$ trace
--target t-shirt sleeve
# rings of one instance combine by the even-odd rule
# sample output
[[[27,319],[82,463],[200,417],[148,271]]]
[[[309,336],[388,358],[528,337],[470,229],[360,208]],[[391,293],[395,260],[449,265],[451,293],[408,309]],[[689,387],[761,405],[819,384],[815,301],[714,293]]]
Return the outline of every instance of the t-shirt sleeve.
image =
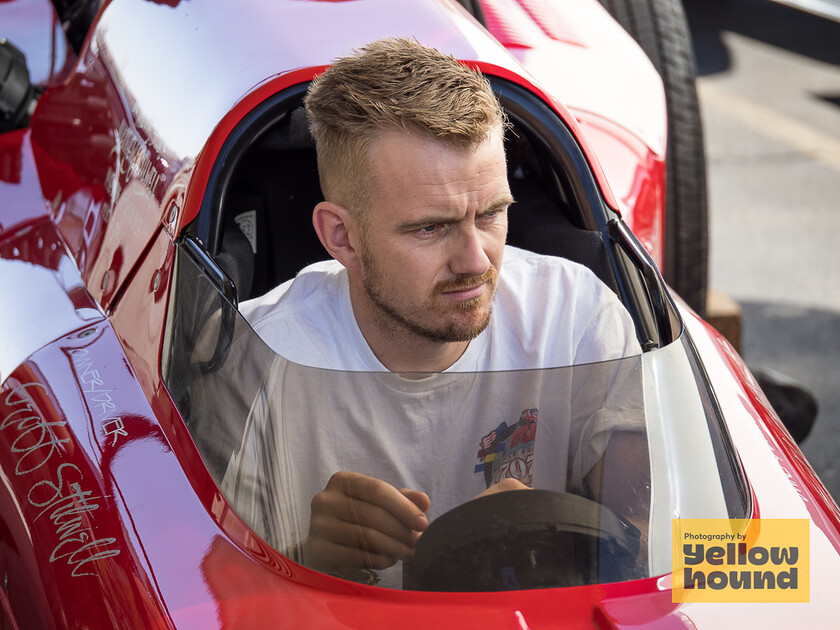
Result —
[[[637,338],[633,321],[628,311],[613,292],[592,273],[587,280],[592,283],[592,289],[588,298],[589,306],[578,319],[577,325],[581,327],[576,338],[575,365],[632,356],[641,355],[641,348]]]
[[[306,532],[304,528],[309,516],[300,513],[301,506],[294,501],[294,478],[289,470],[284,435],[276,393],[280,385],[287,362],[279,356],[272,366],[267,380],[253,401],[241,442],[232,454],[220,486],[225,497],[235,511],[254,531],[275,548],[296,561],[301,561],[299,549]]]
[[[644,403],[643,374],[640,355],[618,360],[574,366],[572,378],[572,423],[570,441],[570,463],[568,475],[572,491],[585,494],[584,480],[604,455],[612,435],[617,431],[631,431],[644,433],[646,429]]]

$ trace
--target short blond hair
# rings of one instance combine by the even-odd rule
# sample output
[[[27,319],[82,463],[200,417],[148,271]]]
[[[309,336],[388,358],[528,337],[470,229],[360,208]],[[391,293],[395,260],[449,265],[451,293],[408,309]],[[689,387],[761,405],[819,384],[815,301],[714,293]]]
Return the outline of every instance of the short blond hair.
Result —
[[[460,63],[454,58],[407,38],[392,38],[375,41],[345,57],[337,59],[334,64],[312,82],[305,100],[310,126],[316,145],[321,186],[325,198],[347,208],[361,218],[369,202],[369,153],[372,142],[388,131],[400,131],[437,140],[451,147],[467,150],[475,148],[494,133],[503,133],[505,117],[488,81],[479,72]]]

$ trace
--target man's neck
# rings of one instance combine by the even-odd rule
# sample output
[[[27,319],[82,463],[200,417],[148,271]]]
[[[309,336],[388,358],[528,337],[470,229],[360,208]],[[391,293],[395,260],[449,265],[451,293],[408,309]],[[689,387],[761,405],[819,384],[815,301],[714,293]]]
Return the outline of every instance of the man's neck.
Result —
[[[464,354],[470,342],[440,342],[423,337],[405,329],[394,327],[393,322],[383,320],[384,316],[380,313],[365,299],[354,296],[351,289],[351,305],[358,326],[366,342],[377,359],[391,372],[406,373],[430,373],[441,372],[449,368]]]
[[[434,373],[441,372],[449,368],[461,357],[468,347],[469,342],[458,342],[444,343],[436,342],[416,343],[417,340],[401,339],[396,343],[390,342],[380,343],[384,340],[377,338],[376,334],[371,334],[361,331],[375,356],[389,371],[401,373]]]

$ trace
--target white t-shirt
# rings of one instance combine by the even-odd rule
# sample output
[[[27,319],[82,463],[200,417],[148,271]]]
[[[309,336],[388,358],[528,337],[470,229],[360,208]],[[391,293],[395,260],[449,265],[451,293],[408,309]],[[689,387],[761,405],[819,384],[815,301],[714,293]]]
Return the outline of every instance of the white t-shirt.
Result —
[[[346,273],[337,262],[324,262],[306,268],[292,281],[257,299],[243,304],[240,309],[263,339],[278,355],[251,410],[242,444],[232,458],[221,487],[238,513],[273,546],[293,556],[308,531],[310,502],[336,471],[351,470],[430,495],[429,520],[470,499],[504,478],[513,477],[532,487],[585,493],[584,478],[604,452],[611,431],[643,429],[640,359],[609,360],[640,355],[631,319],[612,291],[586,268],[563,259],[545,257],[507,247],[489,326],[448,371],[416,379],[387,372],[367,345],[352,314]],[[384,586],[399,586],[401,566],[382,572]]]
[[[566,366],[612,359],[640,353],[632,320],[613,292],[586,267],[562,258],[544,256],[506,246],[489,326],[470,343],[464,354],[447,371],[492,371]],[[240,305],[241,312],[264,341],[277,353],[297,364],[336,370],[365,371],[386,371],[365,340],[356,322],[350,300],[347,272],[336,260],[313,264],[265,295]]]

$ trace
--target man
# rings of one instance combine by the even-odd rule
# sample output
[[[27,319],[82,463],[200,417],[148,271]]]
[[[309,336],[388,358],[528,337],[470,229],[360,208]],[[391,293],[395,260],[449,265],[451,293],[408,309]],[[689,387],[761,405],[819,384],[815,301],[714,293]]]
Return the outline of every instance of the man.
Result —
[[[283,378],[274,379],[267,392],[283,391],[285,410],[296,396],[324,411],[265,421],[239,459],[278,460],[268,477],[289,478],[284,471],[304,461],[329,480],[306,480],[287,492],[312,504],[307,535],[293,554],[308,565],[327,570],[354,568],[383,569],[408,556],[429,521],[427,513],[437,513],[476,495],[530,486],[538,409],[529,397],[511,404],[514,416],[502,449],[496,397],[515,398],[530,386],[472,386],[473,380],[444,381],[455,397],[483,406],[464,413],[486,423],[473,428],[447,422],[456,412],[439,412],[433,391],[442,382],[422,375],[533,369],[604,361],[639,353],[632,323],[613,293],[587,269],[561,259],[542,257],[505,246],[508,208],[514,203],[508,183],[504,146],[505,117],[486,79],[449,57],[405,38],[375,42],[337,62],[312,84],[305,102],[316,146],[324,200],[313,209],[313,225],[332,261],[311,266],[267,295],[243,304],[240,309],[265,342],[284,359]],[[544,445],[576,453],[543,465],[543,475],[570,486],[584,487],[595,466],[573,442],[589,444],[610,430],[604,422],[572,427],[570,419],[542,430]],[[401,383],[381,388],[400,392],[383,403],[367,381],[336,373],[336,381],[317,388],[323,373],[295,365],[353,372],[391,372]],[[296,506],[283,499],[260,499],[260,508],[236,507],[242,513],[268,512],[295,520]],[[229,497],[245,486],[241,463],[234,462],[225,484]],[[287,524],[261,533],[282,549],[288,544]],[[440,457],[442,443],[461,453],[430,464],[430,448]],[[504,456],[524,462],[521,473],[496,466]],[[358,402],[367,397],[378,400],[369,406],[390,421],[378,420]],[[324,437],[292,444],[289,435],[307,432]],[[494,451],[476,464],[476,451],[481,445]],[[344,458],[333,452],[362,453]]]

